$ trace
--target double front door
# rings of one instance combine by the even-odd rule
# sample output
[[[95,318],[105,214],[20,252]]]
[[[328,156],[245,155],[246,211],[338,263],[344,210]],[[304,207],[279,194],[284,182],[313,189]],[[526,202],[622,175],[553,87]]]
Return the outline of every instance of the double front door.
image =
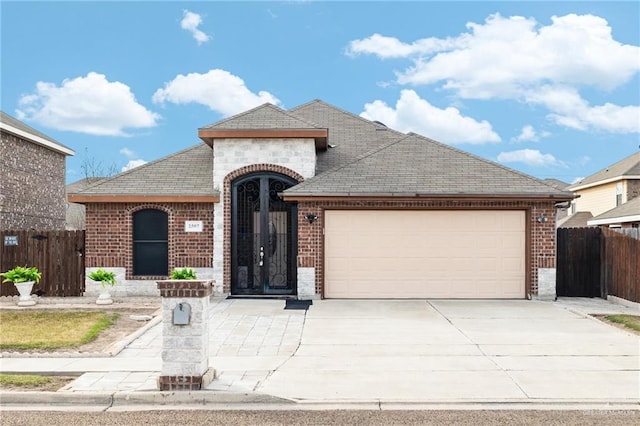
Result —
[[[296,272],[297,210],[295,204],[285,202],[278,194],[298,183],[289,177],[273,173],[260,173],[241,177],[232,183],[231,217],[232,229],[232,294],[244,295],[295,294],[296,286]]]

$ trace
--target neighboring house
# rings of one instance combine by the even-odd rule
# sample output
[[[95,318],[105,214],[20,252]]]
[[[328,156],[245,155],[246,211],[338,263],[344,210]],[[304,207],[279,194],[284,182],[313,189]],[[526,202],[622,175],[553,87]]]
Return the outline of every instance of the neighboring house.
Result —
[[[555,286],[555,204],[571,200],[574,196],[532,177],[413,133],[404,134],[316,100],[287,111],[267,104],[199,129],[198,134],[204,143],[104,180],[69,197],[70,201],[86,204],[86,267],[113,269],[122,281],[118,290],[127,294],[156,293],[155,279],[164,278],[174,267],[195,267],[199,277],[215,279],[215,293],[252,296],[275,295],[307,298],[524,298],[539,294],[539,287]]]
[[[84,230],[86,226],[85,215],[85,206],[82,204],[67,202],[66,205],[65,229],[70,230]],[[67,185],[66,188],[66,194],[75,193],[81,191],[98,182],[106,178],[103,177],[89,177],[77,181]]]
[[[567,188],[577,196],[571,203],[571,212],[569,218],[575,226],[593,226],[592,216],[595,220],[602,214],[624,204],[640,195],[640,152],[633,154],[614,164],[587,177]],[[565,227],[565,223],[561,223],[560,227]],[[611,223],[611,225],[623,225]]]
[[[7,114],[0,111],[0,230],[36,229],[41,230],[58,230],[65,228],[65,163],[67,155],[74,155],[74,151]]]
[[[588,226],[601,226],[627,228],[640,228],[640,196],[599,215],[587,221]]]

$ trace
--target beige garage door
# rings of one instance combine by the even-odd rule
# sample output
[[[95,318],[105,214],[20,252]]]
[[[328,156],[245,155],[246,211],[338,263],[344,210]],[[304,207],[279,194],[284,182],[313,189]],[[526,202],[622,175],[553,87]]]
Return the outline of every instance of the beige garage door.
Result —
[[[325,211],[325,297],[330,298],[525,298],[525,211],[486,211],[470,210],[466,211]]]

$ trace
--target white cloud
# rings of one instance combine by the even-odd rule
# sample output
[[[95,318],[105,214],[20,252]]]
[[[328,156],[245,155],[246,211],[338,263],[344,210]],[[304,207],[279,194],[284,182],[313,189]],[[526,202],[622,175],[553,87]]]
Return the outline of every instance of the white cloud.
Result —
[[[551,86],[547,85],[530,92],[526,96],[527,101],[544,105],[552,112],[547,117],[560,125],[580,130],[602,130],[614,133],[640,133],[640,106],[620,106],[608,103],[598,106],[590,106],[588,102],[582,98],[575,88],[564,86]]]
[[[126,147],[123,147],[119,152],[128,158],[132,158],[135,156],[135,152]]]
[[[572,185],[577,183],[583,180],[586,177],[577,177],[573,179],[571,183]]]
[[[131,128],[147,128],[156,126],[160,116],[148,110],[136,101],[135,97],[128,86],[120,82],[109,82],[104,74],[90,72],[84,77],[64,80],[60,86],[46,82],[37,82],[35,93],[24,95],[20,98],[17,113],[19,119],[32,121],[54,129],[105,136],[128,136],[124,129]]]
[[[176,76],[172,81],[165,83],[165,87],[156,91],[153,96],[153,103],[160,103],[169,102],[177,104],[198,103],[206,106],[212,110],[228,116],[244,111],[264,103],[280,104],[280,101],[267,91],[260,91],[256,94],[249,90],[242,79],[224,70],[218,69],[213,69],[204,74],[194,73]]]
[[[584,130],[591,129],[623,133],[638,132],[638,106],[620,106],[609,103],[599,106],[590,106],[577,94],[580,87],[593,87],[610,91],[629,82],[640,70],[640,46],[620,43],[613,38],[611,28],[606,20],[598,16],[569,14],[564,16],[552,16],[550,25],[542,25],[534,19],[517,16],[506,17],[496,14],[488,17],[484,23],[467,23],[468,31],[451,38],[423,38],[407,44],[395,38],[374,34],[367,38],[350,42],[346,51],[347,55],[374,54],[381,58],[409,58],[413,63],[404,70],[395,72],[399,84],[423,85],[439,84],[462,98],[487,99],[516,99],[543,105],[551,110],[550,118],[559,125]],[[555,100],[548,92],[546,100],[533,101],[542,87],[554,88],[559,92]],[[576,95],[569,99],[561,99],[569,89]]]
[[[401,42],[398,38],[385,36],[376,33],[371,36],[364,39],[351,41],[346,49],[345,53],[349,56],[356,56],[362,54],[373,54],[382,59],[397,58],[406,57],[416,55],[425,55],[453,48],[462,41],[449,38],[445,39],[429,38],[421,39],[409,44]]]
[[[496,159],[500,162],[505,163],[520,162],[532,166],[559,166],[566,167],[565,163],[556,159],[552,154],[542,154],[539,150],[524,149],[508,152],[501,152]]]
[[[189,31],[192,35],[199,45],[208,41],[211,39],[211,36],[206,34],[198,28],[202,23],[202,17],[198,14],[191,12],[187,10],[183,10],[183,18],[180,23],[182,29]]]
[[[122,167],[121,172],[124,172],[132,169],[138,167],[147,163],[148,162],[142,159],[136,159],[134,160],[130,160],[126,165]]]
[[[550,133],[545,131],[539,133],[530,125],[525,125],[522,129],[520,134],[516,137],[511,139],[516,142],[524,142],[528,141],[537,142],[542,138],[550,136]]]
[[[394,108],[379,100],[364,105],[365,110],[359,115],[370,120],[378,120],[395,129],[405,132],[415,132],[436,140],[450,144],[466,143],[475,144],[480,144],[492,142],[500,142],[501,138],[494,132],[490,123],[485,120],[479,121],[467,116],[463,116],[457,108],[451,107],[441,109],[432,105],[426,100],[421,98],[412,90],[403,90]]]

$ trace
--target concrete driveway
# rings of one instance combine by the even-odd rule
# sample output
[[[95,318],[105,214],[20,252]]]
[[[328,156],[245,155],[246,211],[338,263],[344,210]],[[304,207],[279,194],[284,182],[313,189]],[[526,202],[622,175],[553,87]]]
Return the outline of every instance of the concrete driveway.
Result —
[[[256,386],[254,391],[299,400],[372,401],[505,401],[640,401],[640,340],[637,336],[572,311],[552,302],[518,301],[368,301],[324,300],[315,302],[306,314],[300,345],[296,352]]]
[[[283,300],[214,299],[210,314],[210,364],[220,375],[207,388],[215,396],[261,397],[265,394],[298,401],[322,403],[364,401],[393,407],[393,403],[506,403],[515,402],[619,404],[638,408],[640,401],[640,337],[585,315],[591,313],[640,312],[599,299],[568,299],[552,302],[517,300],[494,301],[450,300],[364,301],[330,300],[315,301],[309,310],[284,310]],[[20,373],[39,372],[84,373],[64,390],[56,393],[61,396],[95,392],[123,392],[128,401],[131,392],[154,399],[161,364],[162,329],[159,323],[133,340],[116,357],[2,357],[1,371]]]

